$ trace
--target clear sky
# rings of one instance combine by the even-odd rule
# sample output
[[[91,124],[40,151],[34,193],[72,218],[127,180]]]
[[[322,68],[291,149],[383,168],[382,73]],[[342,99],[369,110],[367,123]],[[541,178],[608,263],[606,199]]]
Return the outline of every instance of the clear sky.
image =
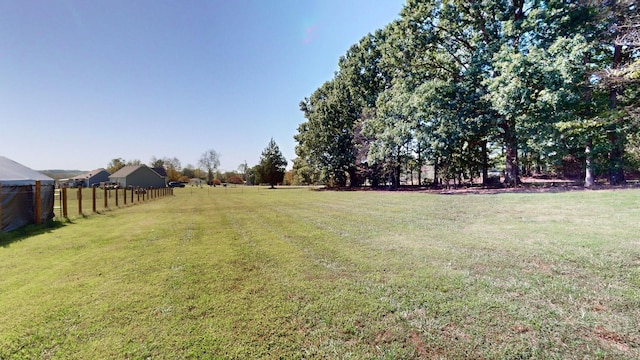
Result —
[[[293,137],[304,118],[298,103],[334,75],[339,57],[363,37],[397,19],[404,0],[90,0],[0,0],[0,154],[36,170],[55,169],[89,170],[107,166],[111,159],[139,160],[147,165],[152,158],[177,157],[183,165],[195,165],[206,150],[214,149],[220,154],[221,170],[232,171],[245,161],[253,167],[272,136],[289,162],[295,157]]]

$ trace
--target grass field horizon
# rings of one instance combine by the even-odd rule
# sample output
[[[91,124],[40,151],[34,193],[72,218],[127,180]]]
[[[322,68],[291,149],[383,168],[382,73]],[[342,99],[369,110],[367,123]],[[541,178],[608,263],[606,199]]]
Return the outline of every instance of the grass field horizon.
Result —
[[[281,188],[273,190],[258,187],[198,188],[175,189],[175,196],[103,212],[12,241],[0,243],[0,359],[117,358],[309,358],[374,359],[423,358],[608,358],[635,359],[640,355],[640,190],[600,191],[531,194],[443,195],[402,192],[336,192]]]

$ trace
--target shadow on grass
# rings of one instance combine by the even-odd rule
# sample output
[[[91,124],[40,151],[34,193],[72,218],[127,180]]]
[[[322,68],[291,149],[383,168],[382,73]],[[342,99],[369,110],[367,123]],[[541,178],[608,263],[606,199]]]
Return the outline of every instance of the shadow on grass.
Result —
[[[66,219],[62,221],[53,220],[45,224],[39,225],[29,225],[4,233],[0,233],[0,247],[7,247],[13,243],[21,241],[31,237],[45,233],[50,233],[57,229],[73,223],[71,220]]]

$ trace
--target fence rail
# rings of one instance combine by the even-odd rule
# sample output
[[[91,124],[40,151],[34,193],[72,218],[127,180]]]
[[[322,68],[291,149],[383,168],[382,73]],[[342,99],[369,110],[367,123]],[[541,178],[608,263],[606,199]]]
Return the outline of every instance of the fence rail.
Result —
[[[74,215],[83,216],[87,215],[89,208],[93,214],[102,211],[116,209],[120,207],[141,203],[152,200],[173,195],[173,188],[166,187],[158,188],[151,187],[147,188],[138,187],[136,188],[100,188],[96,187],[86,188],[81,187],[77,188],[64,188],[58,193],[53,206],[56,210],[56,216],[67,218]]]

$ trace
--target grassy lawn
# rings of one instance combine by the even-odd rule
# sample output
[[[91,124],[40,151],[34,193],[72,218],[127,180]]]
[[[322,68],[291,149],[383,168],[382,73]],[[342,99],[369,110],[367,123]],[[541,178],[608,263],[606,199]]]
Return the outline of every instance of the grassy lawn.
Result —
[[[456,195],[385,192],[323,192],[304,189],[226,188],[191,188],[175,189],[175,196],[97,214],[26,237],[0,236],[0,359],[181,358],[373,358],[481,358],[640,359],[640,190],[532,194]]]

